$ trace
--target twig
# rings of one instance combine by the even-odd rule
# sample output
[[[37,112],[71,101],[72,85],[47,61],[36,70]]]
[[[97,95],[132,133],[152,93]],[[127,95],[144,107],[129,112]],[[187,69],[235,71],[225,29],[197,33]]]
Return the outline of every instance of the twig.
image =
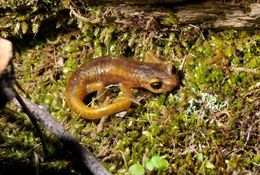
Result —
[[[39,135],[40,139],[42,143],[43,151],[43,157],[47,157],[46,156],[48,152],[46,144],[46,141],[44,135],[43,135],[39,126],[34,116],[31,111],[27,106],[21,97],[16,90],[15,88],[14,91],[16,95],[15,96],[17,100],[21,106],[22,108],[28,116],[36,130],[36,131]]]
[[[29,98],[29,94],[26,92],[25,91],[21,86],[15,78],[15,84],[20,91],[25,94],[26,97]]]
[[[103,167],[99,161],[94,157],[90,151],[81,146],[75,137],[69,134],[67,130],[54,118],[52,116],[48,110],[44,107],[43,106],[39,106],[36,104],[23,97],[21,97],[24,102],[26,105],[30,110],[36,119],[38,119],[41,124],[49,131],[57,137],[58,137],[63,144],[68,147],[68,148],[74,155],[80,159],[80,163],[86,168],[94,175],[111,175],[111,173]],[[14,101],[14,104],[20,107],[20,105],[16,102],[18,101]]]
[[[249,128],[247,132],[248,132],[247,135],[246,141],[243,147],[247,147],[246,146],[250,138],[250,134],[253,126],[260,121],[258,120],[254,122]]]
[[[260,74],[260,70],[259,69],[255,69],[240,67],[231,67],[231,71],[238,72],[245,72],[249,73]]]
[[[124,153],[121,151],[119,151],[123,159],[124,163],[126,169],[128,169],[127,163]]]
[[[70,7],[71,13],[72,14],[78,19],[84,22],[89,23],[95,24],[100,22],[100,19],[92,19],[92,20],[82,16],[76,12],[73,8],[74,7]]]
[[[35,159],[35,173],[36,175],[40,175],[40,160],[38,159],[40,159],[38,155],[36,154],[38,153],[34,153]]]
[[[179,65],[179,69],[183,71],[186,60],[188,56],[197,57],[189,52],[187,55],[185,55],[180,66]]]
[[[195,25],[191,24],[188,25],[194,28],[199,31],[201,35],[203,40],[206,40],[204,35],[199,27]]]

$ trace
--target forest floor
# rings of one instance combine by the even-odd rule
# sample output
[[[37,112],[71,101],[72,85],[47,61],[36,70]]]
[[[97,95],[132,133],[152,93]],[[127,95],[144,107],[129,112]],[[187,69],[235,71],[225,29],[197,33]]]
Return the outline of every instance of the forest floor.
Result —
[[[153,30],[127,29],[122,30],[121,26],[116,24],[100,28],[93,25],[78,23],[77,28],[65,33],[56,33],[45,38],[34,38],[30,40],[15,44],[17,51],[15,57],[14,64],[18,81],[34,102],[48,107],[54,117],[79,139],[84,146],[92,151],[108,170],[114,174],[132,174],[144,171],[149,174],[260,174],[260,151],[259,147],[260,113],[260,31],[228,30],[219,30],[201,29],[195,25],[179,26],[173,29],[157,31]],[[70,110],[65,101],[64,91],[67,79],[71,71],[92,59],[106,55],[123,55],[131,59],[142,60],[147,50],[152,50],[164,60],[171,61],[178,70],[181,83],[177,88],[166,94],[153,94],[139,89],[141,95],[145,94],[145,99],[140,106],[134,106],[124,114],[111,116],[104,122],[84,120]],[[15,166],[22,171],[33,174],[35,162],[41,154],[41,144],[38,137],[34,134],[32,125],[23,112],[13,112],[14,108],[11,104],[8,109],[0,112],[0,162],[6,171]],[[48,159],[39,164],[41,173],[55,172],[59,174],[79,174],[70,154],[64,154],[62,145],[50,133],[46,132],[49,154]],[[25,48],[24,43],[29,44]]]

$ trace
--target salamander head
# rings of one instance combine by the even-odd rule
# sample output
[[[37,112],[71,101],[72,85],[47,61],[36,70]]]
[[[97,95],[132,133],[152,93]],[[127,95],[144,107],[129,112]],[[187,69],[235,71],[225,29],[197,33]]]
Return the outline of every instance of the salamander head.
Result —
[[[170,91],[179,84],[178,76],[176,75],[173,65],[170,63],[166,63],[168,64],[160,65],[156,65],[151,67],[151,69],[146,71],[145,76],[144,75],[140,84],[142,87],[154,93],[162,93]]]

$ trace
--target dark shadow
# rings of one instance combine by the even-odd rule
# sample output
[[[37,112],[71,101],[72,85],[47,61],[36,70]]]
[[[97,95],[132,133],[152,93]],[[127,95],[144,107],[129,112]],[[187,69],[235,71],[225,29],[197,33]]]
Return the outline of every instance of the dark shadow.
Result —
[[[54,40],[59,35],[68,33],[77,29],[76,23],[74,23],[70,25],[66,25],[71,17],[70,17],[69,13],[69,9],[64,9],[66,10],[61,10],[54,16],[47,19],[43,22],[41,24],[37,33],[38,34],[34,34],[32,33],[23,35],[21,39],[19,36],[13,36],[6,39],[8,39],[13,43],[15,50],[19,53],[22,51],[33,48],[34,47],[38,44],[43,44],[48,40],[46,39]],[[57,29],[55,25],[52,25],[58,23],[56,22],[61,22],[63,23],[62,27],[58,28]]]

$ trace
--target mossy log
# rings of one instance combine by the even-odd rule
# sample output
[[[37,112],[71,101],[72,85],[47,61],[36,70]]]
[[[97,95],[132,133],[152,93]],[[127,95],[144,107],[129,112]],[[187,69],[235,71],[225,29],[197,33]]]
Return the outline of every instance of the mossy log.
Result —
[[[213,1],[206,2],[197,4],[190,4],[183,7],[176,7],[176,11],[175,15],[176,15],[180,24],[201,24],[208,27],[219,28],[260,28],[260,4],[256,3],[250,4],[248,7],[234,4],[221,3]]]
[[[101,4],[102,6],[101,12],[99,17],[91,15],[88,13],[85,14],[75,13],[79,8],[76,7],[72,12],[76,17],[83,16],[86,22],[105,25],[115,23],[120,23],[129,27],[133,26],[138,27],[141,29],[151,29],[155,26],[159,29],[171,28],[175,25],[185,25],[189,24],[198,25],[204,28],[216,28],[225,29],[229,28],[248,29],[256,29],[260,28],[260,4],[258,3],[247,4],[243,3],[224,3],[220,1],[199,1],[201,2],[194,1],[182,3],[169,4],[165,7],[165,3],[169,3],[171,1],[162,1],[160,6],[153,4],[159,0],[149,1],[122,1],[127,4],[121,4],[122,0],[116,3],[105,3],[107,2],[112,2],[108,0],[97,0],[95,4]],[[133,2],[145,2],[138,5],[125,5]],[[85,5],[87,6],[91,4],[89,0],[85,0]],[[139,5],[144,3],[150,5]],[[151,28],[150,24],[153,25]]]
[[[167,4],[176,3],[185,2],[189,0],[86,0],[84,1],[90,4],[94,4],[111,3],[115,3],[119,4],[117,3],[123,4],[121,3],[134,4]]]
[[[70,17],[70,14],[86,22],[97,24],[102,27],[113,24],[122,24],[127,28],[148,29],[154,29],[156,30],[168,28],[169,30],[176,28],[176,25],[184,25],[189,24],[198,25],[198,27],[209,28],[219,28],[223,29],[228,28],[249,29],[256,29],[260,28],[260,7],[259,0],[249,1],[252,3],[241,3],[246,1],[239,1],[240,3],[225,3],[222,1],[202,1],[172,0],[151,0],[147,1],[135,0],[121,0],[117,1],[113,0],[92,0],[76,1],[70,2],[66,1],[62,4],[59,0],[55,3],[32,4],[20,6],[4,6],[0,8],[0,14],[2,18],[0,28],[0,36],[4,38],[11,38],[16,37],[21,38],[26,35],[45,34],[55,29],[66,28],[66,26],[75,24],[73,18]],[[54,24],[54,28],[46,27],[50,24]]]

